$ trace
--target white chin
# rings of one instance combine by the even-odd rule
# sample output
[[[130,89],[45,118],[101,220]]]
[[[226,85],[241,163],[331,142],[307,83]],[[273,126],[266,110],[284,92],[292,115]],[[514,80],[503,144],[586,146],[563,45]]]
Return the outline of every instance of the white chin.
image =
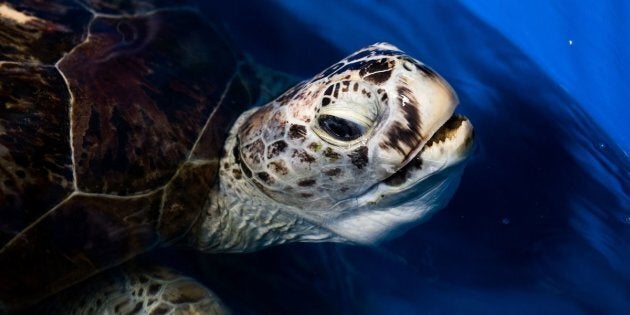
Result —
[[[372,196],[368,198],[360,197],[356,208],[347,210],[351,213],[326,224],[327,228],[350,242],[368,245],[396,237],[415,225],[429,218],[432,214],[446,206],[448,202],[456,190],[459,183],[464,166],[460,164],[444,170],[416,184],[415,188],[402,191],[399,195],[390,196],[380,202],[374,203]]]

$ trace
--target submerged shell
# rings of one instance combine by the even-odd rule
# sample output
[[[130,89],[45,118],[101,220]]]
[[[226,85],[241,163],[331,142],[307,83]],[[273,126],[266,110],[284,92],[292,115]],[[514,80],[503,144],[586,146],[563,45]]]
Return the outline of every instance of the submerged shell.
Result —
[[[173,8],[168,1],[154,1],[151,7],[134,7],[131,1],[102,2],[98,1],[33,1],[0,3],[0,128],[0,306],[22,303],[19,299],[38,299],[83,279],[105,268],[118,264],[159,243],[180,238],[200,214],[217,174],[217,163],[226,133],[238,115],[257,100],[259,81],[250,65],[230,47],[220,33],[194,10]],[[155,5],[169,7],[155,11]]]

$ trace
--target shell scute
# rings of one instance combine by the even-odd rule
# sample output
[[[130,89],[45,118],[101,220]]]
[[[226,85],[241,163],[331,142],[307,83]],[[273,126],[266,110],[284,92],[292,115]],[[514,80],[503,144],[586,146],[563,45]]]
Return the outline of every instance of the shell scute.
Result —
[[[7,64],[0,64],[0,244],[4,244],[27,225],[65,198],[73,189],[72,161],[70,157],[69,128],[70,123],[67,113],[67,103],[70,97],[63,85],[63,79],[55,69],[33,65]]]
[[[149,15],[114,18],[97,17],[92,24],[88,40],[76,48],[60,62],[59,67],[66,77],[74,98],[72,106],[73,139],[78,189],[86,192],[125,195],[147,192],[162,186],[174,175],[178,168],[188,157],[201,131],[220,100],[237,69],[238,62],[226,43],[194,13],[186,11],[160,11]],[[192,33],[186,29],[196,29]]]

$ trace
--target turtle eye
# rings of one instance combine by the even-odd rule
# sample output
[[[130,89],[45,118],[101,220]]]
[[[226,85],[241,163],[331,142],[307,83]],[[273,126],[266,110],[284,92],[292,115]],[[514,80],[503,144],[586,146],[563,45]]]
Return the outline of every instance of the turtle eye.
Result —
[[[318,136],[331,144],[348,146],[358,142],[365,138],[370,132],[379,120],[382,109],[377,93],[372,86],[362,81],[344,80],[333,83],[326,88],[321,99],[313,125],[313,129]]]
[[[336,116],[328,115],[320,115],[318,119],[318,123],[320,128],[329,135],[338,140],[343,141],[349,141],[356,140],[367,132],[368,128],[367,126],[363,126],[359,124]]]

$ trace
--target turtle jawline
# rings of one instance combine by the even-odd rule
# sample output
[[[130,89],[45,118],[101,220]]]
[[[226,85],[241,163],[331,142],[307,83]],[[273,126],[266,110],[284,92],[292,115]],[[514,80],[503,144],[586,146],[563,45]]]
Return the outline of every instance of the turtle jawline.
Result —
[[[422,168],[422,160],[420,157],[424,150],[434,145],[434,144],[443,142],[449,139],[452,131],[457,130],[467,118],[465,116],[457,114],[453,114],[432,136],[424,145],[420,151],[403,167],[383,181],[387,186],[400,186],[408,181],[411,172]]]
[[[419,157],[422,151],[420,151],[417,155],[402,168],[384,180],[383,183],[389,186],[400,186],[405,183],[408,179],[408,174],[413,170],[422,168],[422,161]]]

